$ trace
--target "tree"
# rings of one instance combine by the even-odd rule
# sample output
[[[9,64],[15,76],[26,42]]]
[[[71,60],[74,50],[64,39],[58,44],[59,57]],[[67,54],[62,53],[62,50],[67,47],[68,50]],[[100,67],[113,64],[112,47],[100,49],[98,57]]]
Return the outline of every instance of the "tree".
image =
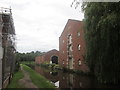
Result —
[[[120,55],[119,57],[120,51],[120,44],[119,46],[120,38],[119,40],[120,32],[120,2],[108,3],[110,2],[104,3],[99,3],[87,2],[82,4],[82,6],[85,18],[84,20],[85,26],[85,35],[87,52],[86,55],[86,60],[90,69],[91,73],[94,73],[98,80],[103,83],[119,83],[120,81]]]
[[[34,61],[36,56],[40,56],[40,55],[44,54],[44,52],[36,51],[37,52],[31,51],[33,52],[23,53],[16,52],[16,60],[17,62],[22,61]]]

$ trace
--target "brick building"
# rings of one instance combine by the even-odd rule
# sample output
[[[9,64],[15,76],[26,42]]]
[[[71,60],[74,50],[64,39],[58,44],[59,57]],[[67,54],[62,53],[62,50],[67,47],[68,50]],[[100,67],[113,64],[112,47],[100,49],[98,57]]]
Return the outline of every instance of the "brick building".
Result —
[[[55,49],[49,51],[48,52],[43,54],[44,55],[38,56],[35,58],[35,62],[36,64],[40,64],[44,62],[54,63],[58,64],[59,62],[59,51],[58,51]]]
[[[36,64],[40,64],[44,62],[44,55],[40,55],[40,56],[35,57],[35,62]]]
[[[86,64],[85,63],[85,59],[84,61],[85,55],[85,42],[84,38],[83,23],[82,21],[73,20],[69,19],[60,37],[59,38],[59,65],[66,68],[71,69],[81,70],[84,71],[88,71],[88,68]]]

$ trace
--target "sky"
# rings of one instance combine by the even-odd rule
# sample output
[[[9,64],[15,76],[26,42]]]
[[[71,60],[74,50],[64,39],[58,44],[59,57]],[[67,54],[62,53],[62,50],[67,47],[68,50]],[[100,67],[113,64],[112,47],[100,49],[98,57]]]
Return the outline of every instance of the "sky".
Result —
[[[14,24],[16,32],[16,48],[18,52],[23,52],[40,51],[45,52],[50,50],[55,49],[59,50],[59,37],[64,29],[65,26],[69,18],[70,19],[81,20],[84,18],[84,14],[81,12],[81,8],[80,7],[76,9],[74,7],[70,7],[71,3],[72,5],[73,0],[0,0],[0,7],[11,7],[12,11],[13,21],[14,19]]]

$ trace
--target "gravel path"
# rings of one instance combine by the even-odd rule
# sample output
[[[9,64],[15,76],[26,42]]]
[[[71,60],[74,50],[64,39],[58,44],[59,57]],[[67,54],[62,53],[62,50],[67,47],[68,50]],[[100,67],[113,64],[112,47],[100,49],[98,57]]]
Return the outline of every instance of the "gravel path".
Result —
[[[21,71],[23,72],[24,76],[23,78],[19,80],[19,83],[20,85],[26,87],[24,88],[39,88],[37,86],[33,84],[30,78],[29,73],[24,70],[22,66],[21,67]],[[38,90],[39,90],[40,89],[38,89]]]

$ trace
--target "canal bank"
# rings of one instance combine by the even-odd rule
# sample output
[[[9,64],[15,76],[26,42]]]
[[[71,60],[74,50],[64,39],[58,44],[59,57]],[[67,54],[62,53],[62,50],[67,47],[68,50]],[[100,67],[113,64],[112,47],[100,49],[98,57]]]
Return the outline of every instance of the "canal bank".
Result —
[[[12,81],[8,87],[9,88],[46,88],[53,89],[53,90],[57,87],[53,86],[55,85],[53,84],[48,80],[47,79],[36,72],[29,67],[23,64],[19,65],[21,66],[21,69],[17,75],[16,77],[16,73],[14,76]],[[17,78],[17,76],[20,76],[20,78]],[[19,73],[20,73],[23,75],[19,75]],[[24,74],[24,78],[23,76]]]
[[[61,89],[66,88],[72,88],[70,89],[79,88],[116,88],[120,86],[118,85],[109,85],[111,84],[107,85],[98,83],[97,79],[95,77],[84,75],[82,75],[78,74],[80,75],[73,73],[67,72],[61,71],[63,70],[59,70],[55,69],[57,70],[50,69],[43,67],[42,67],[38,65],[34,65],[36,66],[32,66],[32,67],[35,71],[39,73],[43,76],[48,79],[57,87]]]
[[[65,72],[72,73],[76,73],[77,74],[91,76],[92,74],[92,76],[94,75],[89,72],[85,72],[81,70],[77,70],[65,68],[66,67],[61,67],[57,64],[51,64],[47,63],[43,63],[41,64],[34,64],[36,65],[47,68],[47,69],[56,70],[61,70]],[[34,65],[32,64],[26,64],[29,65]]]

